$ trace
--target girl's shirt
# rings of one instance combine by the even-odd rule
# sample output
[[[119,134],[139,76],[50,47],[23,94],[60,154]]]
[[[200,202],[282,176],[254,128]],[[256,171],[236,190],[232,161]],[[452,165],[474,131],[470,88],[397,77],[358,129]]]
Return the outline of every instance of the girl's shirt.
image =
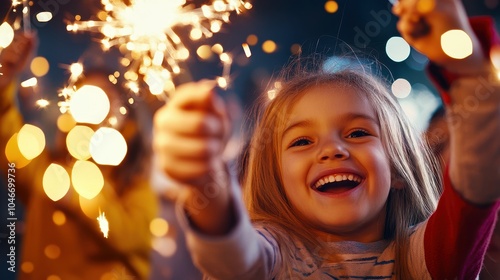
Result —
[[[394,242],[383,240],[371,243],[363,243],[350,241],[342,242],[331,242],[326,244],[328,258],[319,264],[314,261],[315,250],[308,249],[300,240],[292,238],[288,244],[293,244],[294,253],[288,266],[293,267],[291,273],[282,269],[284,265],[277,236],[291,236],[287,232],[269,224],[251,224],[241,202],[237,207],[237,225],[228,235],[221,237],[210,237],[202,235],[189,227],[186,217],[182,215],[181,222],[187,230],[187,243],[191,250],[194,263],[198,265],[210,279],[390,279],[394,277],[393,272],[395,260]],[[462,199],[446,181],[445,189],[436,212],[426,221],[416,226],[410,236],[409,260],[412,279],[474,279],[479,272],[492,230],[495,224],[496,213],[500,207],[500,201],[487,207],[473,205]],[[236,201],[240,201],[238,187],[233,187]],[[184,213],[182,207],[178,207],[178,214]]]

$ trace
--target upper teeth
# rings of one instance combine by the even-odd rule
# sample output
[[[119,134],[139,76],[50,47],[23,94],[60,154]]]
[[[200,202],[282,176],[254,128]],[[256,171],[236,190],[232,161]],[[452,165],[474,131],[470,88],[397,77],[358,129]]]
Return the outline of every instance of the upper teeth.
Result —
[[[315,183],[315,188],[318,188],[328,183],[344,181],[348,180],[360,183],[363,180],[358,175],[352,174],[336,174],[334,175],[329,175],[322,178]]]

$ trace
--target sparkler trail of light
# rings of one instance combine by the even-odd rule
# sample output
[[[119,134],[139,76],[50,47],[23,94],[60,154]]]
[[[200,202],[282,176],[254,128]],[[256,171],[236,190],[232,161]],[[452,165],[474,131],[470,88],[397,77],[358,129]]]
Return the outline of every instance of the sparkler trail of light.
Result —
[[[227,23],[232,12],[240,13],[245,9],[250,9],[252,5],[242,0],[215,0],[209,5],[198,7],[184,0],[130,0],[128,5],[121,0],[101,0],[104,10],[105,16],[101,16],[100,20],[78,21],[67,26],[68,31],[83,31],[99,33],[103,36],[101,43],[104,51],[116,46],[125,54],[121,62],[128,69],[123,75],[130,89],[138,90],[138,82],[141,78],[147,85],[151,93],[156,95],[171,92],[176,87],[171,79],[182,71],[179,63],[189,58],[189,52],[179,36],[174,29],[181,27],[190,27],[189,38],[193,40],[212,37],[214,33],[219,32],[223,23]]]
[[[103,234],[105,238],[108,238],[109,229],[109,225],[108,221],[105,216],[105,214],[103,211],[102,214],[99,210],[100,214],[97,218],[97,220],[99,224],[100,229]]]

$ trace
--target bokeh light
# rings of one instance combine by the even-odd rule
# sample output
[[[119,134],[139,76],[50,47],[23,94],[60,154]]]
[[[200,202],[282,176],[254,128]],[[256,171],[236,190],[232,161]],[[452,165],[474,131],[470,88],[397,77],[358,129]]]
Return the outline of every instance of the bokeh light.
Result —
[[[302,46],[299,44],[293,44],[290,49],[291,53],[294,55],[299,55],[302,51]]]
[[[410,83],[406,79],[400,78],[396,80],[392,83],[391,89],[393,94],[398,98],[405,98],[409,96],[411,92],[412,88]]]
[[[332,0],[327,0],[324,7],[326,12],[334,14],[332,13],[338,12],[339,6],[337,2]]]
[[[105,92],[100,88],[96,86],[89,85],[85,85],[73,93],[69,102],[69,108],[72,115],[76,122],[81,123],[98,124],[102,122],[108,114],[110,109],[110,103],[108,98]]]
[[[72,80],[76,80],[77,78],[78,77],[82,75],[84,68],[83,70],[83,65],[80,63],[74,63],[70,65],[69,70],[71,74],[71,78]]]
[[[21,87],[27,88],[28,87],[32,87],[36,86],[38,82],[36,78],[35,77],[31,77],[33,78],[30,78],[22,82],[21,83]]]
[[[156,218],[152,220],[150,224],[150,230],[153,235],[157,237],[161,237],[166,235],[168,232],[169,227],[168,222],[164,219],[160,218]]]
[[[51,20],[53,16],[52,17],[52,13],[48,11],[43,11],[45,12],[41,12],[36,15],[36,19],[40,22],[47,22]]]
[[[21,265],[21,269],[23,272],[28,274],[33,272],[34,268],[34,267],[33,263],[28,261],[24,261]]]
[[[215,53],[220,55],[221,54],[224,52],[224,49],[222,45],[217,43],[218,44],[214,44],[211,48],[211,50]]]
[[[252,34],[250,35],[248,35],[246,41],[250,46],[255,46],[258,42],[258,37],[256,35]]]
[[[58,210],[55,210],[52,216],[53,223],[59,226],[60,226],[64,225],[66,222],[66,216],[62,211]],[[69,175],[68,176],[69,178]]]
[[[99,216],[101,212],[100,209],[102,204],[106,203],[104,196],[100,194],[98,195],[92,199],[88,199],[83,197],[84,196],[79,196],[79,202],[80,208],[85,215],[90,219],[94,219]],[[103,192],[106,191],[104,188]]]
[[[196,52],[199,58],[203,60],[208,60],[212,58],[213,57],[213,53],[210,46],[208,45],[201,45],[203,46],[199,46]]]
[[[0,26],[0,48],[5,48],[11,44],[14,38],[14,31],[10,25],[6,22],[3,22]]]
[[[174,239],[170,237],[163,237],[159,238],[155,238],[152,245],[154,250],[164,257],[169,257],[173,255],[176,251],[177,249],[177,245]]]
[[[48,259],[56,259],[60,257],[61,251],[60,247],[54,244],[50,244],[45,247],[44,252]]]
[[[95,132],[90,141],[90,153],[92,157],[95,162],[101,165],[110,165],[114,166],[119,165],[124,158],[127,152],[127,144],[124,138],[119,131],[112,128],[105,127],[101,127]]]
[[[491,61],[494,66],[497,70],[500,70],[500,46],[495,46],[491,48],[490,55]]]
[[[452,58],[459,59],[463,59],[471,55],[473,51],[473,47],[472,40],[466,32],[462,30],[450,30],[446,32],[441,36],[441,44],[442,48],[446,55],[450,56]]]
[[[419,0],[417,3],[417,9],[419,13],[425,14],[430,12],[433,11],[436,5],[436,0]]]
[[[90,150],[90,142],[95,132],[89,127],[80,125],[77,125],[67,134],[66,139],[66,144],[68,151],[75,159],[82,160],[86,160],[91,157]]]
[[[31,160],[26,159],[22,154],[19,148],[18,141],[18,133],[14,133],[8,141],[5,148],[5,154],[8,161],[15,164],[17,169],[23,168],[31,162]]]
[[[71,114],[67,113],[62,113],[64,114],[60,114],[57,119],[57,126],[60,131],[66,133],[68,132],[75,127],[77,123],[76,122],[74,119]]]
[[[266,40],[262,45],[262,50],[266,53],[272,53],[276,51],[277,50],[277,46],[275,42],[271,40]]]
[[[386,52],[389,58],[394,61],[397,62],[401,62],[405,60],[409,57],[411,50],[410,46],[403,38],[398,36],[394,36],[389,39],[386,44]]]
[[[30,69],[34,76],[35,75],[37,77],[41,77],[47,74],[50,68],[48,60],[44,57],[35,57],[32,61],[30,65]]]
[[[17,140],[20,152],[26,159],[31,160],[35,158],[43,152],[46,143],[45,138],[43,131],[39,128],[33,125],[25,124],[20,130],[17,136]]]
[[[79,195],[85,198],[90,200],[96,196],[102,189],[104,185],[104,179],[102,174],[100,170],[94,163],[87,161],[82,161],[78,160],[80,161],[76,161],[72,169],[71,176],[71,180],[74,188]]]
[[[43,188],[46,195],[53,201],[57,201],[64,197],[67,193],[70,187],[70,178],[65,168],[58,164],[52,163],[47,168],[43,176]]]

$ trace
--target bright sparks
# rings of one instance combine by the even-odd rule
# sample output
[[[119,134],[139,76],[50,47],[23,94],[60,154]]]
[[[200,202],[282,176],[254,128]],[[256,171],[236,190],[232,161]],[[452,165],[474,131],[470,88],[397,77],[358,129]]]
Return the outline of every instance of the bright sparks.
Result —
[[[40,99],[36,101],[36,105],[40,108],[46,108],[49,104],[50,106],[50,102],[48,100],[44,99]]]
[[[243,43],[242,46],[242,47],[247,58],[251,56],[251,51],[249,45],[247,43]]]
[[[105,238],[108,238],[109,229],[109,225],[108,221],[105,216],[105,214],[103,211],[97,218],[97,220],[99,224],[100,229],[103,234]]]
[[[101,0],[106,18],[99,21],[79,21],[67,26],[67,31],[85,31],[99,33],[103,36],[101,43],[105,50],[115,46],[125,51],[123,56],[132,63],[127,65],[127,72],[133,72],[140,76],[154,95],[163,92],[168,93],[173,90],[172,83],[172,77],[182,72],[179,63],[189,58],[189,51],[184,44],[174,29],[188,27],[191,40],[196,40],[203,37],[208,38],[220,31],[222,23],[227,23],[231,12],[239,13],[245,9],[250,9],[252,5],[242,0],[215,0],[209,5],[198,7],[184,0],[131,0],[129,6],[120,0]],[[130,74],[124,75],[128,82],[137,82],[127,78]]]

